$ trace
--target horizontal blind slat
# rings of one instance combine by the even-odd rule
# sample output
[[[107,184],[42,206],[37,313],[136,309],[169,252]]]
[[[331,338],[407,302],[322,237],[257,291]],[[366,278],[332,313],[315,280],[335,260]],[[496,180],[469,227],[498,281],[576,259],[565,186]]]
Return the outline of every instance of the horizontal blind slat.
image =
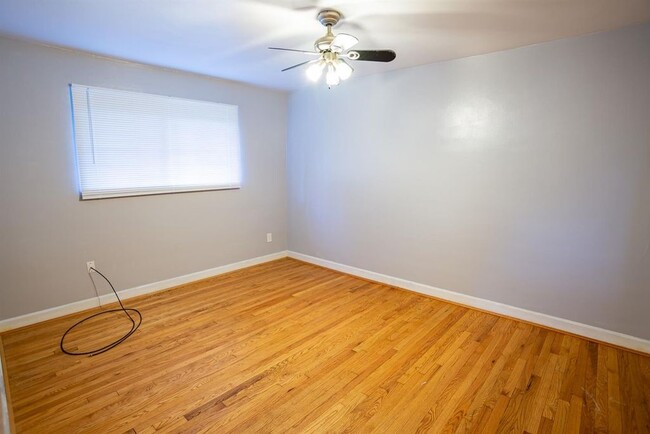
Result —
[[[76,150],[82,199],[184,191],[208,190],[239,187],[241,182],[241,159],[238,114],[238,106],[72,84],[71,89]]]

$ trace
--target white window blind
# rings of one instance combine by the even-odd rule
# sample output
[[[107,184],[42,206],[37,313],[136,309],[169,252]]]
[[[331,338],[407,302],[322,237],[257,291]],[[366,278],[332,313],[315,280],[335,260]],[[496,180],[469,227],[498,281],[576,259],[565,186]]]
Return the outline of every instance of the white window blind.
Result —
[[[241,178],[238,106],[72,84],[71,88],[75,141],[81,193],[82,199],[87,199],[191,191],[239,188]]]

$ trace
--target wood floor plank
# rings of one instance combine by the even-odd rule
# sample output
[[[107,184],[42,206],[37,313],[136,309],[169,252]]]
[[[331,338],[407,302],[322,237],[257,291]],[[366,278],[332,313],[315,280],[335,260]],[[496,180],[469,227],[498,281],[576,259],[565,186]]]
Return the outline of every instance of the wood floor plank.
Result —
[[[613,434],[623,433],[623,414],[621,410],[622,404],[621,399],[618,360],[618,352],[612,348],[607,348],[608,391],[608,417],[609,425],[608,423],[609,432]]]
[[[567,427],[568,418],[570,407],[570,403],[559,399],[553,425],[552,434],[562,434],[567,432]]]
[[[650,357],[622,350],[361,279],[290,259],[282,259],[129,300],[127,304],[143,312],[143,326],[122,345],[96,357],[73,357],[62,354],[58,347],[61,335],[70,325],[91,313],[83,312],[1,334],[15,428],[18,433],[61,433],[340,432],[431,432],[435,433],[496,432],[558,433],[573,432],[650,432]],[[71,334],[68,344],[81,349],[104,344],[129,325],[120,313],[93,320]]]

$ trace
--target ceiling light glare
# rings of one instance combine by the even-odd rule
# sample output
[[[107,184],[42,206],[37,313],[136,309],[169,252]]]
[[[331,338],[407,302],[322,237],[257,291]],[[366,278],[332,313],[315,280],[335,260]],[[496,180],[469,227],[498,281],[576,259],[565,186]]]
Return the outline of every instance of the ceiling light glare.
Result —
[[[341,59],[340,58],[336,66],[336,71],[338,75],[341,80],[347,80],[351,75],[353,71],[352,67],[343,60]]]
[[[332,64],[328,64],[328,71],[326,75],[326,81],[328,86],[335,86],[339,84],[340,82],[340,78],[335,68]]]
[[[314,82],[318,81],[322,74],[325,65],[323,60],[319,60],[318,62],[313,63],[307,68],[306,73],[308,79]]]

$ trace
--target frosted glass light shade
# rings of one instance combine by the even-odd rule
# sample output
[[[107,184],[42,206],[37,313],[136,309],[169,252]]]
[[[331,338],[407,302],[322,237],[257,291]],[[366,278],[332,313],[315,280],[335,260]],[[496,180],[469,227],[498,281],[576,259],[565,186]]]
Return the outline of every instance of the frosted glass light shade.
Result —
[[[322,72],[325,66],[323,61],[319,60],[318,62],[313,63],[307,68],[306,73],[308,79],[314,82],[318,81],[322,74]]]
[[[326,75],[326,82],[328,86],[334,86],[339,84],[340,82],[340,78],[335,68],[332,64],[328,64],[328,71]]]
[[[349,78],[351,75],[353,71],[352,67],[347,64],[344,60],[340,59],[336,66],[336,71],[338,75],[341,80],[345,80]]]

